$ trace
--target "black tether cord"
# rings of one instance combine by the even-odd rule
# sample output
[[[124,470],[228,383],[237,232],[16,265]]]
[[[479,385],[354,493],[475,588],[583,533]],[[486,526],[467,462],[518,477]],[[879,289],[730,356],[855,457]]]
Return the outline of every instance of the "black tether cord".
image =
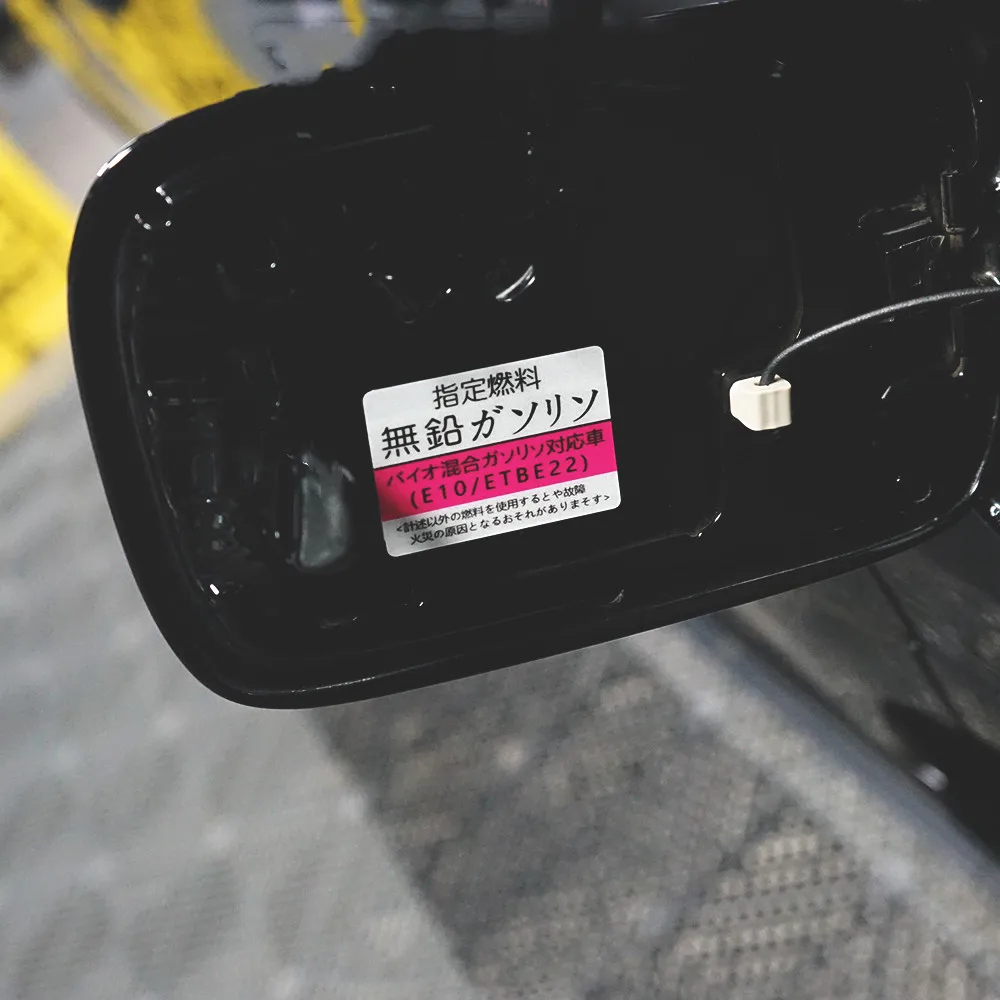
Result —
[[[840,332],[878,320],[892,317],[902,313],[940,304],[970,303],[995,295],[1000,295],[1000,286],[986,286],[956,290],[935,294],[891,305],[853,318],[804,337],[785,348],[767,365],[759,381],[759,385],[766,386],[774,382],[782,365],[799,352]]]

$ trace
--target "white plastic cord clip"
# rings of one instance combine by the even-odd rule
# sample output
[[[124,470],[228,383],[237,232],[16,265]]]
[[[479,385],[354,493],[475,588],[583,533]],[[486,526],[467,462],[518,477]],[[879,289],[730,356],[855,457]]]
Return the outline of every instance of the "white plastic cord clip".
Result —
[[[733,383],[730,392],[730,408],[733,416],[752,431],[769,431],[792,425],[791,393],[791,385],[787,380],[779,378],[767,386],[760,385],[760,377],[756,376]]]

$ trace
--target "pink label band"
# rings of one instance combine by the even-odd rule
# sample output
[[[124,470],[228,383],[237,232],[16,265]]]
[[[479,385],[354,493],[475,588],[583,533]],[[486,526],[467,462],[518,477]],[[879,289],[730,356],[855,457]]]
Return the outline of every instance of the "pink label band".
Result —
[[[382,522],[535,489],[543,485],[568,482],[617,471],[611,420],[575,429],[566,429],[496,445],[489,445],[374,470]]]

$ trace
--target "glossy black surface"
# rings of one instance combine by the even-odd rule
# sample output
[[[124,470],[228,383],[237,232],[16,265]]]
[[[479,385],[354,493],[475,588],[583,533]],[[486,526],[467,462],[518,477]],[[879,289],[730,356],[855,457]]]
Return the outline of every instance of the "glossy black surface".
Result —
[[[369,65],[303,86],[257,91],[172,123],[135,143],[96,183],[81,218],[71,268],[71,323],[80,384],[112,508],[137,579],[167,638],[196,675],[229,698],[284,706],[352,699],[496,666],[670,622],[845,569],[918,539],[966,509],[995,433],[997,368],[984,306],[950,317],[930,313],[859,332],[794,364],[795,425],[776,434],[754,435],[727,416],[728,383],[758,370],[797,330],[800,297],[807,331],[904,297],[971,283],[991,256],[992,108],[978,88],[983,69],[963,47],[964,25],[939,5],[871,4],[847,19],[842,5],[769,3],[683,12],[638,29],[605,30],[585,66],[554,37],[434,33],[388,40]],[[605,349],[624,503],[617,511],[407,558],[390,560],[381,537],[360,401],[368,389],[597,343]],[[303,548],[310,490],[332,490],[341,513],[337,533],[318,563]],[[516,303],[498,303],[495,295],[531,265],[538,280]]]

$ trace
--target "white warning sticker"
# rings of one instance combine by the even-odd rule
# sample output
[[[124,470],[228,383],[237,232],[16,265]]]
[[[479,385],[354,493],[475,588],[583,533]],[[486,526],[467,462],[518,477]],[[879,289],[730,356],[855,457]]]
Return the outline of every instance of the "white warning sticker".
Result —
[[[621,504],[609,398],[602,348],[596,346],[370,391],[363,402],[385,541],[390,555],[400,556],[614,509]]]

